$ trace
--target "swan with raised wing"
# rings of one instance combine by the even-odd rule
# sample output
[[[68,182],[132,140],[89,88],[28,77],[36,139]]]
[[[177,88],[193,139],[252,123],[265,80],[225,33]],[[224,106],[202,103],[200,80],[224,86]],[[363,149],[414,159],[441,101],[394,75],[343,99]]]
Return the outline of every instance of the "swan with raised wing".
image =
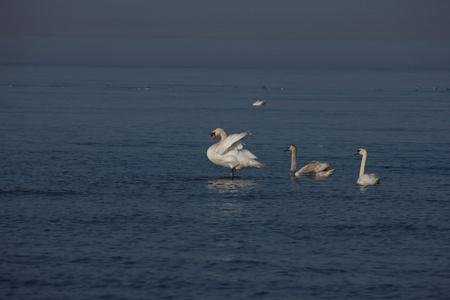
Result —
[[[367,150],[363,148],[361,148],[353,155],[362,155],[362,159],[360,169],[359,177],[357,181],[357,184],[364,185],[370,185],[379,184],[380,182],[380,177],[374,174],[365,174],[365,169],[367,158]]]
[[[330,177],[335,171],[335,169],[329,169],[329,164],[323,162],[313,161],[306,165],[296,172],[297,164],[297,147],[292,144],[287,147],[283,152],[292,151],[291,160],[291,165],[290,174],[296,176],[296,177],[300,176],[305,175],[320,177]]]
[[[218,165],[231,169],[230,177],[234,178],[234,170],[239,170],[245,168],[252,167],[261,168],[265,165],[257,161],[257,157],[248,150],[244,148],[243,144],[241,141],[251,135],[249,131],[237,134],[232,134],[228,136],[226,132],[221,128],[217,128],[211,132],[211,141],[217,136],[221,136],[221,140],[218,143],[211,145],[207,151],[207,156],[210,161]]]

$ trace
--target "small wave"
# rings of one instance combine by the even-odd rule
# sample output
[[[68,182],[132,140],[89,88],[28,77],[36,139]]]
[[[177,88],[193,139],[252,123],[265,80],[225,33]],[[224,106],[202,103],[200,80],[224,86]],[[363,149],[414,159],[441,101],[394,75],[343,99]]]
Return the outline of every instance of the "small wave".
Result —
[[[13,195],[17,196],[30,195],[36,195],[55,196],[59,196],[74,195],[78,194],[78,192],[72,191],[61,191],[41,190],[30,190],[24,189],[4,190],[0,189],[0,195]]]

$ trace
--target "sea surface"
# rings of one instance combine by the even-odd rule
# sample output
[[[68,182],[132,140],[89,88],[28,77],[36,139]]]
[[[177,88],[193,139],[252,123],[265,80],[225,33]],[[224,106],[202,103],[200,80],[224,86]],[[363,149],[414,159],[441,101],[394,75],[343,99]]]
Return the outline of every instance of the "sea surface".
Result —
[[[151,68],[73,66],[0,65],[0,299],[450,299],[450,90],[450,70],[374,70]],[[252,131],[244,145],[267,166],[236,171],[234,180],[229,178],[229,170],[211,163],[206,156],[213,129],[222,127],[228,134]],[[290,178],[290,152],[283,152],[290,143],[298,146],[298,168],[313,160],[325,161],[337,170],[331,178]],[[381,185],[363,187],[357,185],[361,157],[353,154],[362,147],[368,150],[366,172],[381,176]],[[255,107],[252,102],[266,99],[266,105]]]

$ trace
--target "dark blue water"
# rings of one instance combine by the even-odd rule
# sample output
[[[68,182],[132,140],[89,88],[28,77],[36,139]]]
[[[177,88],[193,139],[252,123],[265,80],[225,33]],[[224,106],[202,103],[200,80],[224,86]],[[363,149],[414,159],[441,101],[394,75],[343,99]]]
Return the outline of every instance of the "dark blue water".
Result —
[[[290,70],[268,69],[167,69],[95,67],[0,66],[0,173],[0,299],[426,299],[448,299],[450,292],[450,94],[450,70]],[[220,126],[230,134],[250,130],[252,135],[245,144],[267,167],[236,171],[234,180],[227,178],[229,170],[212,164],[206,157],[211,131]],[[290,154],[282,151],[290,144],[296,144],[299,150],[299,167],[312,160],[327,161],[336,171],[332,178],[320,180],[289,177]],[[379,174],[382,184],[361,189],[356,183],[361,158],[352,156],[360,146],[369,150],[366,172]],[[257,98],[268,101],[264,107],[251,106]]]

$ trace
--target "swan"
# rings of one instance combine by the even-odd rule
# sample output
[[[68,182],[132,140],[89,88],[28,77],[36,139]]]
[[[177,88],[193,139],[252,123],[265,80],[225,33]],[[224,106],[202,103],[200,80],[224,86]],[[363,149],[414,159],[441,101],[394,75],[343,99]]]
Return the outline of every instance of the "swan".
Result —
[[[261,106],[266,104],[266,101],[264,100],[258,100],[254,102],[253,105],[254,106]]]
[[[265,165],[255,160],[258,158],[249,151],[250,150],[245,149],[241,141],[251,135],[249,131],[237,134],[232,134],[228,136],[226,132],[221,128],[217,128],[211,132],[211,141],[217,136],[221,136],[221,140],[218,143],[211,145],[207,151],[207,156],[209,160],[215,164],[232,169],[231,170],[230,178],[234,178],[234,170],[238,170],[249,167],[253,167],[260,168],[265,166]]]
[[[291,160],[291,165],[290,174],[297,177],[303,175],[310,175],[318,177],[329,177],[336,171],[334,169],[329,170],[329,164],[323,162],[313,161],[306,165],[296,172],[297,162],[297,147],[294,145],[289,145],[283,152],[292,151]]]
[[[378,176],[374,174],[365,174],[365,167],[367,159],[367,150],[363,148],[361,148],[353,155],[357,155],[361,154],[362,155],[362,159],[360,169],[359,177],[357,181],[357,184],[364,185],[370,185],[379,184],[380,182],[380,177],[376,177]]]

